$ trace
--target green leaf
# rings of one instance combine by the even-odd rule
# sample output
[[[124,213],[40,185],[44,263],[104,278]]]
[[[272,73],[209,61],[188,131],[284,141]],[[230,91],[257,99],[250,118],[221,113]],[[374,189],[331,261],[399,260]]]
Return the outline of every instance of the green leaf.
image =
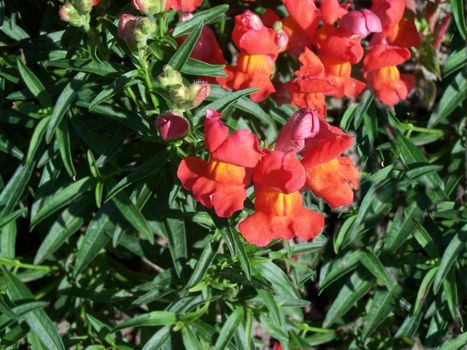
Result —
[[[64,350],[65,348],[58,333],[53,323],[44,310],[34,310],[26,313],[23,317],[30,328],[37,336],[46,347],[48,350]],[[7,271],[3,269],[3,274],[6,281],[6,289],[9,297],[14,301],[35,299],[33,295],[30,291],[18,278]]]
[[[388,289],[392,290],[394,286],[394,282],[391,279],[384,266],[376,255],[369,250],[365,250],[361,259],[362,264],[367,268],[369,272],[385,285]]]
[[[171,326],[165,326],[156,332],[147,342],[142,349],[143,350],[157,350],[161,349],[163,345],[168,339],[170,335],[171,330]]]
[[[462,0],[451,0],[450,2],[454,19],[455,22],[460,34],[464,40],[467,40],[467,27],[465,17],[466,14],[464,8],[464,1]]]
[[[430,117],[428,123],[428,127],[433,127],[446,118],[450,116],[455,109],[467,98],[467,86],[466,71],[464,70],[458,73],[454,78],[451,84],[445,89],[440,101],[439,102],[437,107]]]
[[[152,243],[154,242],[154,236],[149,224],[146,219],[141,212],[131,200],[125,192],[120,192],[111,198],[113,202],[123,216],[136,230],[142,234]]]
[[[448,274],[446,278],[443,283],[443,287],[444,295],[448,303],[449,313],[450,311],[451,316],[459,326],[462,326],[462,317],[461,313],[459,309],[459,301],[455,274],[452,269]]]
[[[48,231],[48,233],[42,242],[38,249],[34,260],[34,264],[40,264],[47,258],[60,248],[68,239],[72,235],[80,229],[84,224],[87,216],[94,207],[88,205],[92,197],[88,194],[83,196],[74,202],[59,215]]]
[[[203,76],[218,77],[216,76],[224,77],[227,75],[224,71],[225,65],[214,65],[201,61],[192,58],[188,58],[185,63],[181,69],[181,72],[185,74],[199,76]]]
[[[224,350],[232,337],[236,331],[242,321],[244,316],[244,312],[243,308],[239,307],[227,318],[227,320],[222,328],[214,346],[214,350]]]
[[[26,163],[30,163],[35,157],[37,151],[42,143],[47,127],[50,121],[50,117],[46,117],[42,119],[41,119],[34,130],[34,131],[31,137],[31,141],[30,141],[26,158]]]
[[[467,58],[467,47],[465,47],[457,51],[452,52],[449,56],[443,68],[444,77],[446,77],[460,69],[466,65],[467,63],[466,56]]]
[[[110,190],[106,197],[106,201],[110,200],[115,195],[129,186],[133,184],[157,173],[164,164],[169,154],[166,149],[161,151],[152,158],[137,167],[129,174],[123,178],[114,186]]]
[[[22,79],[29,90],[36,98],[40,102],[43,107],[52,107],[52,102],[44,86],[34,73],[22,62],[20,58],[17,58],[17,66]]]
[[[418,223],[416,224],[416,228],[414,231],[414,236],[417,241],[423,249],[427,252],[430,257],[430,258],[435,259],[439,258],[439,254],[435,243],[430,235],[425,228]]]
[[[341,248],[343,243],[347,240],[347,235],[351,232],[351,228],[355,222],[357,215],[354,215],[347,218],[342,225],[339,230],[338,233],[333,236],[333,246],[335,254],[338,254]]]
[[[413,314],[416,315],[420,312],[421,308],[425,302],[426,299],[430,291],[430,288],[434,280],[435,275],[438,270],[438,267],[433,267],[435,268],[430,269],[425,275],[422,281],[418,290],[413,310]]]
[[[136,78],[138,75],[138,70],[132,70],[128,72],[119,77],[108,86],[102,89],[102,90],[92,101],[89,105],[89,109],[92,110],[95,106],[104,102],[110,99],[121,90],[126,87],[133,85],[139,82]]]
[[[253,269],[256,275],[260,276],[271,285],[271,286],[278,295],[292,299],[300,299],[300,296],[298,292],[283,270],[271,261],[267,260],[252,259],[250,260]]]
[[[113,333],[123,329],[131,327],[159,326],[165,326],[174,324],[176,322],[177,318],[174,312],[166,311],[155,311],[147,313],[138,315],[117,325],[113,330]]]
[[[30,179],[35,166],[34,162],[24,165],[20,164],[12,176],[9,181],[0,194],[0,219],[4,218],[10,214],[20,199]]]
[[[168,63],[174,70],[179,71],[182,69],[186,61],[190,55],[201,34],[203,26],[203,22],[199,22],[193,29],[193,30],[186,40],[181,44],[177,50],[170,59]]]
[[[54,107],[49,125],[48,125],[46,137],[47,142],[50,143],[57,127],[58,127],[62,120],[65,114],[74,102],[77,96],[78,92],[81,88],[87,78],[87,74],[83,72],[79,72],[67,85],[62,92],[58,98]]]
[[[12,213],[2,217],[0,220],[0,229],[7,225],[11,222],[14,221],[21,216],[27,212],[27,208],[21,208]]]
[[[223,14],[229,9],[229,5],[224,4],[222,5],[216,6],[204,11],[197,12],[190,20],[178,23],[175,28],[172,34],[175,38],[176,37],[190,33],[196,27],[200,24],[209,24],[217,22],[224,18]]]
[[[182,339],[186,350],[203,350],[203,348],[196,334],[193,330],[190,325],[186,325],[181,329],[182,335]]]
[[[233,237],[235,246],[235,250],[237,254],[242,270],[245,274],[245,276],[247,280],[251,280],[251,268],[248,256],[245,250],[244,244],[243,243],[240,238],[240,234],[237,230],[231,229],[233,228],[229,225],[229,229],[233,230]]]
[[[55,192],[50,194],[43,200],[43,204],[39,209],[36,214],[31,220],[31,226],[33,227],[60,209],[72,202],[83,194],[92,189],[96,183],[96,179],[92,177],[86,177],[75,182],[69,184],[63,188],[59,189],[57,188]]]
[[[0,151],[1,151],[14,157],[20,160],[22,159],[24,155],[22,151],[16,146],[3,135],[2,136],[0,140]]]
[[[46,61],[45,63],[47,67],[51,67],[62,68],[80,72],[89,73],[95,74],[101,76],[105,76],[110,74],[119,73],[121,68],[108,62],[99,62],[89,59],[78,59],[74,60],[62,59],[58,59],[60,60]]]
[[[372,283],[368,280],[361,278],[359,273],[354,273],[340,290],[337,296],[332,303],[323,322],[323,327],[327,328],[333,324],[347,313],[372,287]]]
[[[467,233],[467,224],[458,235],[457,233],[451,240],[449,244],[444,252],[434,281],[433,290],[435,294],[437,294],[443,282],[459,256],[463,250],[465,245]]]
[[[451,340],[446,342],[441,346],[436,349],[438,350],[459,350],[463,348],[467,342],[467,332],[461,334],[455,338]]]
[[[393,284],[392,287],[385,291],[381,290],[377,290],[374,296],[369,305],[369,310],[364,320],[363,335],[362,333],[363,338],[366,338],[374,332],[384,321],[389,315],[392,310],[393,310],[395,302],[402,292],[402,288],[397,284]]]
[[[72,156],[70,140],[70,136],[68,126],[68,122],[65,118],[59,125],[55,132],[57,143],[59,147],[60,155],[66,170],[70,177],[75,177],[76,173],[73,163]]]
[[[325,265],[321,270],[319,285],[320,292],[321,292],[334,282],[343,276],[357,267],[362,260],[364,256],[363,252],[360,250],[355,250],[346,253],[336,257]]]
[[[216,252],[213,248],[213,244],[211,243],[204,248],[198,261],[191,275],[189,280],[186,285],[187,290],[192,287],[201,282],[210,266],[215,256]]]
[[[418,203],[413,203],[404,211],[405,215],[402,225],[394,221],[390,231],[385,237],[385,241],[384,250],[387,254],[394,254],[404,243],[410,236],[411,233],[414,232],[417,222],[421,221],[423,213],[419,207],[418,208]]]
[[[251,94],[252,93],[257,91],[257,89],[253,89],[249,88],[251,89],[246,89],[233,92],[209,104],[198,110],[198,112],[193,116],[192,121],[193,125],[198,125],[201,118],[205,116],[207,109],[222,110],[220,109],[225,108],[243,97]]]

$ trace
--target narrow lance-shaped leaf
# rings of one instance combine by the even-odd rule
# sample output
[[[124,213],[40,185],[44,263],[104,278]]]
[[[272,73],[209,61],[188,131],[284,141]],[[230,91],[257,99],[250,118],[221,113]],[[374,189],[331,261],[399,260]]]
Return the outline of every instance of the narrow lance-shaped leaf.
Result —
[[[44,86],[35,74],[22,62],[20,58],[17,58],[17,66],[20,74],[26,86],[37,99],[43,107],[52,107],[52,102]]]
[[[238,327],[242,321],[244,314],[244,308],[238,307],[228,318],[223,326],[214,346],[214,350],[222,350],[226,348],[226,346],[234,334]]]
[[[168,63],[175,70],[180,71],[184,65],[191,53],[201,34],[203,23],[201,22],[195,26],[193,30],[189,36],[180,46],[171,58]]]

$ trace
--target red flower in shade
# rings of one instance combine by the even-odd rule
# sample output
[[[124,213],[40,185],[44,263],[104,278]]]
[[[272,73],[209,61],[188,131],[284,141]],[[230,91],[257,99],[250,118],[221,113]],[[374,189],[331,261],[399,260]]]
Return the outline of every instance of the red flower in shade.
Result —
[[[325,71],[324,66],[319,58],[312,51],[305,47],[305,51],[299,56],[299,60],[302,65],[299,70],[294,73],[298,76],[286,84],[287,90],[292,105],[314,109],[318,111],[321,118],[325,118],[326,114],[325,94],[331,95],[335,93],[335,86],[330,80],[325,78]]]
[[[304,240],[311,239],[320,233],[324,224],[323,216],[303,206],[301,195],[299,191],[304,186],[306,174],[303,167],[292,152],[285,153],[280,151],[273,151],[262,158],[255,169],[253,179],[255,186],[255,213],[239,224],[239,231],[249,243],[264,246],[276,238],[291,239],[296,236]]]
[[[320,8],[321,16],[325,24],[329,25],[333,25],[337,20],[346,15],[351,4],[349,3],[340,4],[338,0],[325,0],[321,1]]]
[[[306,172],[306,186],[317,196],[328,202],[330,206],[334,208],[345,205],[351,204],[353,200],[353,192],[350,183],[354,189],[358,189],[359,183],[359,173],[357,168],[353,164],[350,158],[339,156],[351,146],[354,139],[338,128],[330,125],[325,121],[321,119],[319,132],[315,137],[307,139],[305,143],[305,147],[301,153],[303,157],[301,162]]]
[[[302,48],[308,45],[312,42],[319,24],[320,18],[320,13],[313,0],[284,0],[283,2],[289,14],[283,21],[283,28],[289,37],[288,51],[298,48]]]
[[[237,60],[237,66],[227,66],[226,71],[227,77],[218,79],[221,86],[225,88],[230,88],[234,90],[248,88],[258,88],[259,91],[251,95],[251,99],[257,103],[267,98],[275,90],[271,80],[275,60],[279,52],[278,46],[279,42],[276,39],[276,33],[273,29],[265,27],[260,18],[260,17],[250,11],[245,11],[244,13],[235,17],[235,25],[232,36],[235,44],[240,50]]]
[[[351,77],[351,71],[352,67],[350,62],[343,62],[328,56],[320,57],[325,67],[325,76],[333,83],[335,87],[333,95],[338,98],[345,96],[353,98],[360,94],[366,87],[365,83]]]
[[[414,20],[414,17],[407,19],[403,18],[392,30],[389,34],[386,39],[389,44],[396,46],[409,48],[410,47],[419,46],[421,43],[421,37],[416,28]]]
[[[380,44],[373,47],[367,54],[364,60],[364,65],[365,77],[369,85],[378,99],[386,105],[395,105],[401,100],[405,100],[415,84],[415,79],[413,75],[409,74],[401,74],[396,66],[401,64],[410,58],[410,51],[407,49]]]
[[[319,53],[327,56],[331,56],[341,61],[347,61],[352,64],[356,64],[362,59],[364,52],[361,42],[362,37],[360,36],[350,35],[348,32],[341,28],[335,28],[331,26],[323,26],[318,32],[316,45],[319,51]]]
[[[192,12],[194,11],[202,4],[203,0],[166,0],[165,6],[165,10],[174,9],[172,10],[179,11]]]
[[[177,175],[185,189],[192,191],[196,199],[207,208],[213,208],[219,217],[230,217],[234,212],[242,209],[246,194],[246,187],[250,180],[252,170],[256,165],[263,153],[260,149],[257,137],[245,129],[237,131],[228,136],[229,130],[220,120],[221,116],[216,110],[208,109],[206,113],[205,128],[205,142],[210,155],[209,162],[193,157],[188,157],[182,160],[177,171]]]

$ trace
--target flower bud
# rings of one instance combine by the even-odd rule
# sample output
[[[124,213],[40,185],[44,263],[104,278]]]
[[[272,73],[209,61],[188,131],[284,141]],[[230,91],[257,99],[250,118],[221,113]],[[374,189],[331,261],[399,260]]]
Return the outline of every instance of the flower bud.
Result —
[[[340,23],[340,27],[346,32],[351,35],[365,37],[372,33],[377,33],[382,32],[382,27],[380,18],[375,14],[371,11],[367,9],[348,12],[341,20]]]
[[[189,125],[186,119],[179,115],[170,111],[165,113],[158,116],[155,121],[155,127],[164,141],[170,141],[176,139],[182,138],[188,133]]]
[[[200,105],[210,94],[210,84],[205,81],[199,81],[192,83],[189,89],[189,97],[188,97],[191,102],[191,108],[194,108]]]
[[[275,21],[273,28],[275,31],[275,43],[277,47],[279,52],[286,50],[289,41],[289,37],[287,33],[282,29],[282,22],[278,21],[276,23]]]
[[[130,47],[141,47],[145,46],[148,38],[156,29],[156,24],[147,18],[143,17],[136,17],[129,14],[122,14],[119,21],[119,28],[118,33],[119,37],[126,41]]]
[[[306,108],[297,110],[284,126],[279,134],[275,147],[275,150],[286,152],[294,151],[295,152],[300,152],[304,147],[306,139],[313,137],[319,132],[320,126],[320,121],[319,114],[314,110]]]
[[[72,4],[68,2],[67,2],[59,8],[59,15],[62,20],[66,22],[75,23],[79,22],[81,17],[81,15],[76,7]]]
[[[151,13],[154,14],[159,13],[164,10],[165,5],[165,1],[163,0],[133,0],[133,4],[136,9],[141,12],[145,14]]]
[[[122,39],[126,41],[129,41],[136,27],[137,21],[137,17],[134,16],[129,14],[122,14],[119,20],[118,31],[118,36]]]
[[[177,71],[173,69],[170,65],[165,65],[163,68],[163,72],[160,76],[159,74],[158,80],[162,87],[166,87],[174,85],[183,85],[183,82],[181,74]]]
[[[83,14],[88,14],[92,11],[92,7],[94,6],[95,1],[91,0],[74,0],[74,3],[77,9]]]

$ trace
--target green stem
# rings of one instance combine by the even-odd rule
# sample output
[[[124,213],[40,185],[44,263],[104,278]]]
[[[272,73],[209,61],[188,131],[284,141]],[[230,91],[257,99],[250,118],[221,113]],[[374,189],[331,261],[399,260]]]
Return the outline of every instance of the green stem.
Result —
[[[159,110],[159,104],[157,99],[153,94],[153,87],[151,79],[148,68],[147,62],[143,50],[139,50],[139,59],[144,75],[144,80],[147,88],[149,92],[150,97],[155,110],[158,112]]]

